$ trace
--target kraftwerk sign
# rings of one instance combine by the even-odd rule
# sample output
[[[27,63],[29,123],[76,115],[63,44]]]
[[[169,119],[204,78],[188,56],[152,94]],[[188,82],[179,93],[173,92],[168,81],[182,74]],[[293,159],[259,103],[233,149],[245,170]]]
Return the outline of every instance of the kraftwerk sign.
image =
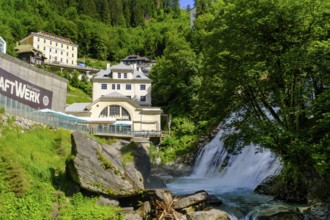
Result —
[[[19,102],[20,102],[36,109],[43,109],[47,108],[51,109],[53,92],[32,84],[0,68],[0,93]]]

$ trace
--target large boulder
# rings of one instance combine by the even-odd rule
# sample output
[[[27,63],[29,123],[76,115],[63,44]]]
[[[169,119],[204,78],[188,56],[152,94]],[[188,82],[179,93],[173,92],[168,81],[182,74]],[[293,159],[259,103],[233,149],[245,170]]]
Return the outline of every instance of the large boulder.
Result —
[[[204,211],[200,211],[194,212],[191,216],[190,214],[188,219],[195,220],[231,220],[226,212],[215,209],[209,209],[211,210]]]
[[[174,209],[178,210],[186,208],[192,206],[200,205],[205,206],[206,202],[209,197],[208,193],[205,191],[200,191],[191,195],[184,197],[180,199],[176,202],[174,204]]]
[[[74,132],[72,135],[72,154],[70,158],[67,162],[67,170],[71,178],[83,188],[89,191],[109,195],[116,198],[119,198],[131,196],[139,194],[144,190],[144,177],[148,176],[150,169],[150,165],[149,158],[143,147],[140,147],[133,142],[131,142],[120,140],[111,145],[101,144],[97,142],[94,138],[80,132]]]

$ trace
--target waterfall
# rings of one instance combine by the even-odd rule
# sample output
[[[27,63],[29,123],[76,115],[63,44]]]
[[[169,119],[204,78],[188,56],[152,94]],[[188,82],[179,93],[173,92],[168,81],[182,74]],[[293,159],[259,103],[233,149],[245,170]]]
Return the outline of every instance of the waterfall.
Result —
[[[278,174],[282,168],[280,161],[271,151],[252,144],[244,147],[239,153],[233,154],[229,154],[226,150],[223,141],[221,141],[221,137],[225,131],[220,130],[212,140],[199,152],[191,175],[168,184],[169,188],[175,192],[180,193],[189,193],[203,189],[213,193],[222,193],[234,191],[238,189],[248,189],[252,190],[269,176]],[[181,183],[189,181],[189,187]]]

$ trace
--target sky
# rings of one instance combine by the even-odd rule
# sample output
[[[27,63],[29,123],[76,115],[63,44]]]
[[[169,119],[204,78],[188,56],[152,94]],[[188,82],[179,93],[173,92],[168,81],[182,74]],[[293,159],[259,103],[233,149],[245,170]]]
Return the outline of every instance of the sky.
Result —
[[[185,7],[189,4],[192,9],[194,6],[194,0],[179,0],[180,8],[185,9],[187,8]]]

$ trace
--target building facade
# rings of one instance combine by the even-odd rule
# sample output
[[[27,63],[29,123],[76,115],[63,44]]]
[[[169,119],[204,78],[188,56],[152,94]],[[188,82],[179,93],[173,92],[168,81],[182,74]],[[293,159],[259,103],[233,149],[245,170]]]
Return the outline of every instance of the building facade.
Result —
[[[100,71],[92,80],[93,84],[93,102],[100,97],[108,94],[112,92],[116,92],[132,100],[142,106],[151,106],[151,86],[152,80],[150,79],[143,73],[134,68],[134,66],[130,65],[126,65],[121,63],[110,68],[109,69]]]
[[[5,40],[1,37],[0,38],[0,52],[5,53],[6,53],[6,44]]]
[[[41,51],[38,50],[33,47],[31,46],[33,45],[20,45],[16,47],[16,52],[19,59],[30,64],[33,64],[40,67],[41,66],[42,66],[46,58]]]
[[[152,80],[136,69],[131,65],[126,65],[122,63],[101,71],[92,79],[93,85],[93,103],[74,103],[66,108],[66,113],[79,117],[88,121],[92,125],[94,125],[94,129],[98,129],[102,131],[114,133],[119,132],[124,132],[157,131],[161,131],[161,117],[162,111],[160,107],[151,107],[151,86]]]
[[[32,32],[30,35],[19,41],[19,45],[32,45],[36,49],[42,52],[46,58],[45,62],[50,63],[65,65],[73,66],[77,66],[78,50],[78,45],[74,44],[70,39],[52,34],[44,32]]]

